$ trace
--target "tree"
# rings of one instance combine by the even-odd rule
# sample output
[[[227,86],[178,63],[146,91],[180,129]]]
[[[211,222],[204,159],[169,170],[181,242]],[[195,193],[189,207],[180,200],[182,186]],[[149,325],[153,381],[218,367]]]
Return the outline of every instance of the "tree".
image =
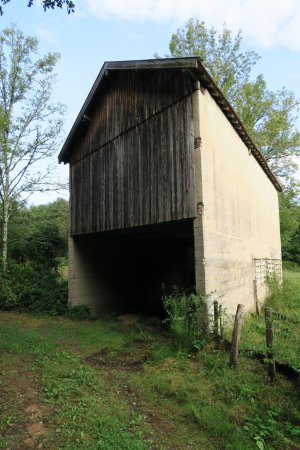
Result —
[[[256,52],[248,50],[244,52],[241,51],[242,35],[241,30],[234,38],[231,31],[224,25],[222,33],[218,34],[216,28],[206,29],[205,22],[192,19],[187,21],[185,28],[177,30],[177,33],[173,34],[169,45],[169,49],[172,57],[178,57],[199,56],[208,70],[214,80],[221,89],[230,102],[233,104],[238,96],[241,89],[245,83],[249,81],[252,68],[260,58]]]
[[[24,261],[29,258],[33,253],[32,249],[37,248],[42,242],[47,233],[41,232],[45,230],[51,234],[51,230],[54,230],[52,235],[57,234],[58,247],[52,246],[52,250],[49,254],[43,251],[36,252],[37,256],[37,261],[43,262],[43,253],[45,257],[45,266],[49,263],[50,255],[54,248],[59,251],[54,253],[54,258],[67,256],[68,238],[68,234],[69,208],[68,201],[61,198],[59,198],[53,202],[45,205],[40,205],[28,207],[21,204],[15,206],[10,221],[10,236],[8,248],[8,253],[9,259],[18,262]]]
[[[254,52],[241,50],[242,37],[241,30],[234,37],[225,24],[220,34],[213,28],[207,29],[204,23],[190,18],[183,29],[178,29],[176,33],[172,35],[169,46],[171,57],[190,56],[200,56],[205,66],[213,78],[235,109],[253,140],[261,150],[273,171],[284,184],[288,184],[288,179],[292,177],[297,167],[295,163],[294,157],[299,155],[300,143],[300,135],[295,126],[299,104],[293,93],[283,88],[275,92],[268,90],[263,75],[258,75],[254,81],[250,79],[252,69],[260,57]]]
[[[74,12],[75,6],[72,0],[42,0],[41,3],[43,7],[44,11],[58,7],[62,9],[63,5],[66,5],[68,14],[72,12]],[[0,0],[0,5],[5,5],[11,1],[12,0]],[[27,2],[27,6],[30,7],[32,6],[35,0],[26,0]],[[4,13],[3,8],[4,7],[0,6],[0,13],[1,17]]]
[[[56,314],[65,312],[67,308],[67,290],[66,267],[68,224],[68,202],[62,199],[58,199],[51,204],[27,207],[21,204],[16,204],[10,220],[10,236],[8,250],[8,263],[5,271],[0,266],[0,309],[8,309],[46,311]]]
[[[282,253],[283,259],[295,261],[300,265],[300,207],[297,196],[297,189],[295,190],[292,185],[285,193],[281,193],[279,197],[280,215],[281,240],[282,248]]]
[[[2,264],[5,269],[7,262],[8,234],[9,220],[15,206],[23,195],[29,195],[33,192],[52,188],[47,181],[49,170],[41,174],[38,164],[54,154],[58,146],[58,141],[62,127],[62,120],[64,108],[59,104],[52,103],[51,96],[55,79],[53,71],[59,56],[58,54],[49,53],[42,57],[38,57],[38,42],[35,38],[24,36],[22,32],[14,26],[4,29],[0,35],[0,191],[2,234]]]

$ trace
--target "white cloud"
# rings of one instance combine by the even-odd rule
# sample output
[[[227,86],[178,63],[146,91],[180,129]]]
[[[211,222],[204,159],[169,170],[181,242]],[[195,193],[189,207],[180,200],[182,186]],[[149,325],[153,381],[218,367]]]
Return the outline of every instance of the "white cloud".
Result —
[[[187,0],[85,0],[89,13],[101,19],[106,19],[114,18],[139,22],[148,21],[160,23],[173,22],[179,25],[183,23],[190,17],[198,18],[206,21],[208,25],[219,27],[225,22],[234,31],[242,29],[244,35],[250,38],[260,46],[268,48],[282,46],[295,50],[300,50],[300,0]]]
[[[57,39],[52,29],[49,28],[46,23],[43,22],[38,25],[36,29],[36,34],[38,38],[40,41],[44,41],[50,44],[57,44]]]

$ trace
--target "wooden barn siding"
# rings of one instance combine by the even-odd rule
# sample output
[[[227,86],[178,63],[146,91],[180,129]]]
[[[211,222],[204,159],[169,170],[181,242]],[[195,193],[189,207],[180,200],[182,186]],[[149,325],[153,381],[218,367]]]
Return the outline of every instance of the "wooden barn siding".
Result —
[[[114,135],[119,137],[109,141],[95,152],[93,147],[101,141],[100,134],[90,146],[88,151],[82,147],[76,154],[71,167],[71,231],[73,235],[126,228],[195,217],[194,141],[191,96],[187,96],[166,108],[156,100],[155,106],[150,106],[144,109],[144,114],[161,106],[162,110],[132,128],[124,114],[120,113],[120,123],[126,122],[130,129],[126,133],[119,135],[121,128],[116,120],[114,128],[111,123],[105,139]],[[138,109],[137,102],[129,108]],[[123,96],[117,93],[120,102]],[[91,153],[84,157],[83,152]]]
[[[104,82],[101,92],[101,97],[95,95],[95,99],[87,113],[91,117],[92,121],[83,126],[72,153],[70,164],[95,151],[115,138],[175,102],[190,94],[193,90],[193,82],[184,72],[176,71],[172,71],[127,71],[112,73],[111,71]]]

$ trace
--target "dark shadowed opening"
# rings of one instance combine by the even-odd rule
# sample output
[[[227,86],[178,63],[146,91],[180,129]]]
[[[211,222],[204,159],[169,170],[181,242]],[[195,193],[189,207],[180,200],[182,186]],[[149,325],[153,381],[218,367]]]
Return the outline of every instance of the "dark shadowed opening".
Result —
[[[89,258],[89,264],[93,273],[93,278],[97,276],[101,285],[99,289],[99,301],[105,304],[105,311],[117,314],[137,313],[147,315],[164,315],[163,303],[162,299],[164,295],[168,295],[172,293],[175,287],[181,291],[190,292],[194,290],[195,282],[194,259],[193,221],[184,221],[139,228],[130,230],[99,234],[76,238],[84,255],[84,259]],[[105,295],[105,299],[100,298]]]

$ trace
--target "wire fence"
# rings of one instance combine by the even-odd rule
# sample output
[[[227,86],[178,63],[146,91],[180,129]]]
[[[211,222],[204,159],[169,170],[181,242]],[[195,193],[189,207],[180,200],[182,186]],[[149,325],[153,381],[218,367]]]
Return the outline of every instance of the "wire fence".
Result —
[[[239,351],[256,353],[265,356],[266,360],[271,360],[278,363],[283,363],[289,366],[300,374],[300,320],[296,317],[291,317],[270,308],[265,308],[262,314],[252,313],[248,313],[244,319],[239,338]],[[234,330],[231,335],[232,326],[226,326],[225,333],[218,331],[219,337],[224,338],[231,343],[231,348],[234,344],[233,342]],[[218,322],[225,322],[224,318],[218,317]],[[217,306],[214,311],[218,311]],[[216,327],[214,333],[216,335]]]

